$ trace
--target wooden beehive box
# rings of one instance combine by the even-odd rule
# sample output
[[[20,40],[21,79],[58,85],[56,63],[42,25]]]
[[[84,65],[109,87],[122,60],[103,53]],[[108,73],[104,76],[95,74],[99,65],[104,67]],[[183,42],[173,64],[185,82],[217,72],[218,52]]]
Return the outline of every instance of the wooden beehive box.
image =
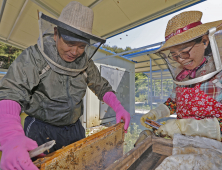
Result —
[[[48,155],[44,158],[38,159],[34,163],[39,169],[44,170],[68,170],[66,169],[73,170],[103,170],[114,162],[119,159],[123,156],[123,147],[124,137],[123,122],[115,125],[97,133],[65,147],[59,150]]]
[[[157,137],[153,135],[149,136],[137,146],[124,155],[124,156],[107,167],[106,170],[153,170],[157,168],[162,162],[166,157],[172,155],[173,143],[174,142],[170,139],[166,139],[158,137]]]

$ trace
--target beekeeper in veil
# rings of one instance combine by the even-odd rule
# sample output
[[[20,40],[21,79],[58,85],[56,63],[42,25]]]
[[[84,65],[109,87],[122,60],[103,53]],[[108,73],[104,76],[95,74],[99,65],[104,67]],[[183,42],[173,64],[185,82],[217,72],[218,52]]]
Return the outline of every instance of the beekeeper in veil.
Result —
[[[95,93],[99,100],[103,100],[107,104],[116,111],[116,117],[117,123],[123,119],[125,123],[124,129],[127,130],[130,120],[130,115],[123,107],[116,97],[112,88],[106,79],[102,77],[94,63],[91,59],[100,46],[105,42],[105,40],[92,34],[93,16],[93,11],[89,8],[84,6],[78,2],[72,0],[63,10],[58,20],[49,17],[40,12],[39,15],[39,27],[40,35],[37,45],[31,46],[24,50],[20,56],[13,62],[4,78],[0,82],[0,149],[2,150],[1,169],[37,169],[32,162],[29,156],[29,151],[50,140],[56,140],[56,144],[49,150],[52,152],[81,139],[85,137],[85,131],[79,119],[83,112],[83,99],[87,86]],[[20,114],[22,110],[27,114],[21,118],[24,125],[24,131],[21,122]]]
[[[141,117],[141,124],[148,128],[151,128],[143,122],[148,118],[149,119],[156,120],[165,117],[167,117],[176,112],[177,116],[177,119],[169,120],[156,131],[161,135],[167,135],[171,137],[176,133],[195,136],[201,136],[211,138],[220,141],[221,139],[221,132],[222,104],[222,66],[221,62],[222,52],[222,20],[203,24],[201,22],[202,12],[198,11],[187,11],[174,16],[168,23],[165,33],[165,43],[157,52],[166,63],[174,81],[174,87],[170,98],[165,102]]]

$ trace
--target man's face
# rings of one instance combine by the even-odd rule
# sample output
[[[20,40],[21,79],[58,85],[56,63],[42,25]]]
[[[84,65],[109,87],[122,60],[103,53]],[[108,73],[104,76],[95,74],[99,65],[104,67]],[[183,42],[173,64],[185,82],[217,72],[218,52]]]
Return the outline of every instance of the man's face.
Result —
[[[54,39],[56,42],[57,49],[61,58],[65,61],[68,62],[72,62],[83,54],[85,50],[86,44],[82,42],[70,41],[65,41],[61,36],[60,39],[57,30],[57,29],[55,26],[54,31]]]

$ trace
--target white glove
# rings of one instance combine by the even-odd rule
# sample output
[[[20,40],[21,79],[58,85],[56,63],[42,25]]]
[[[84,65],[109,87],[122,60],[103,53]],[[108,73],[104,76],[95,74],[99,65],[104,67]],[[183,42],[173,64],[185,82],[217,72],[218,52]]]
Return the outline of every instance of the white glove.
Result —
[[[160,126],[160,127],[157,131],[157,133],[163,135],[167,135],[173,138],[173,135],[177,133],[191,136],[198,136],[205,137],[218,140],[218,141],[222,141],[221,140],[220,128],[218,120],[215,118],[211,119],[204,119],[200,120],[192,119],[171,119],[167,121],[165,125]]]
[[[170,111],[168,107],[164,104],[160,104],[157,108],[151,110],[146,114],[143,115],[140,119],[141,124],[145,127],[148,128],[150,128],[150,126],[143,122],[147,121],[145,120],[148,119],[153,120],[155,121],[161,118],[165,117],[169,117],[170,115]]]

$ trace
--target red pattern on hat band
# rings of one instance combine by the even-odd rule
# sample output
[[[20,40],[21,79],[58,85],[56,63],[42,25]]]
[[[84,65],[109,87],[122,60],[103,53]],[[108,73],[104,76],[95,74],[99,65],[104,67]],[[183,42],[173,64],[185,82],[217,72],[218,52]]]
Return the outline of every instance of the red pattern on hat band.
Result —
[[[197,21],[199,22],[195,22],[188,25],[182,28],[177,29],[175,33],[171,33],[171,34],[165,37],[165,41],[166,41],[172,37],[183,32],[187,31],[187,30],[202,24],[201,21]]]

